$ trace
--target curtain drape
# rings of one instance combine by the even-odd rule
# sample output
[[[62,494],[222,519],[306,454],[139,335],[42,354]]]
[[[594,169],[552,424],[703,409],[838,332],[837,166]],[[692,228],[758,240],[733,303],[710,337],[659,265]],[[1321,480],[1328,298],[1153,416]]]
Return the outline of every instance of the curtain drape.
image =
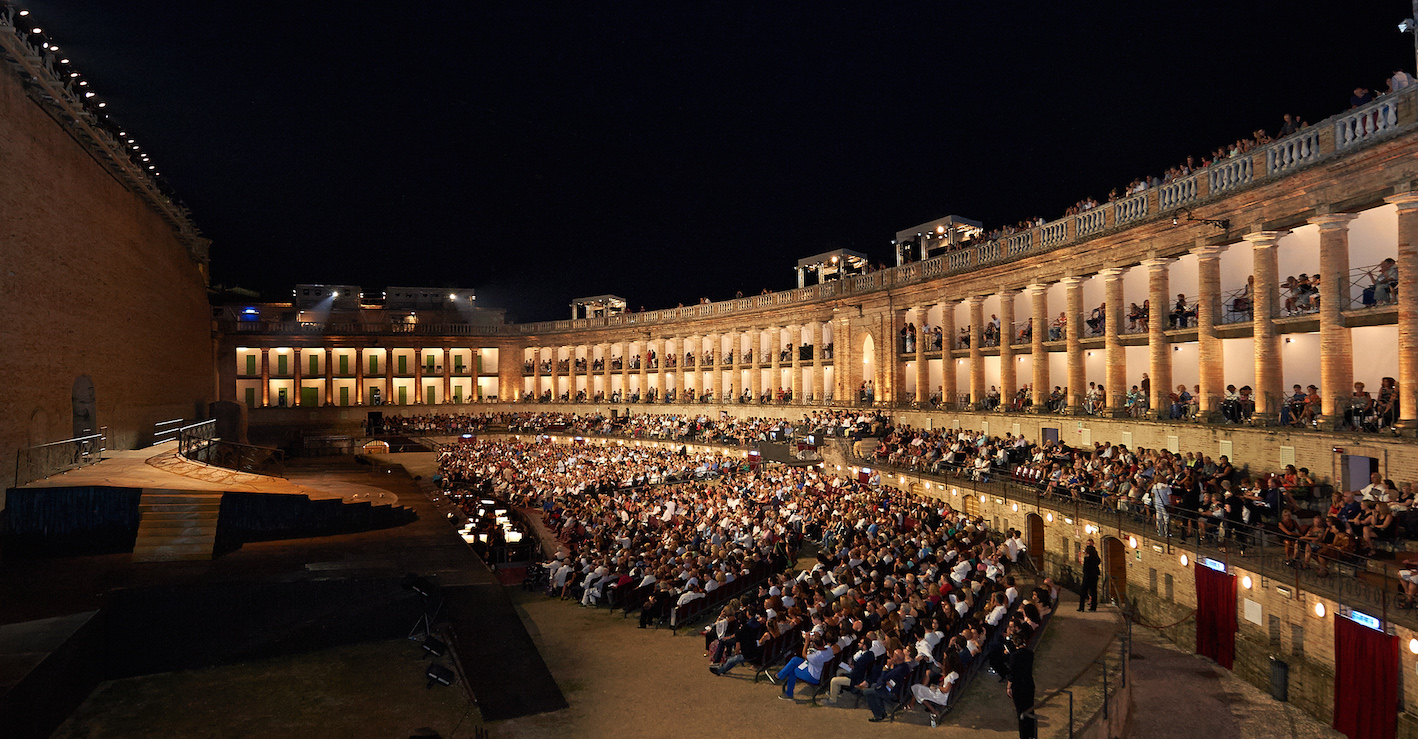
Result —
[[[1396,728],[1397,699],[1399,666],[1399,638],[1356,623],[1346,617],[1334,614],[1336,659],[1333,727],[1351,739],[1394,739]]]
[[[1233,667],[1235,638],[1237,628],[1236,609],[1236,579],[1233,575],[1213,570],[1197,562],[1194,567],[1197,592],[1196,635],[1196,652],[1212,659],[1228,670]]]

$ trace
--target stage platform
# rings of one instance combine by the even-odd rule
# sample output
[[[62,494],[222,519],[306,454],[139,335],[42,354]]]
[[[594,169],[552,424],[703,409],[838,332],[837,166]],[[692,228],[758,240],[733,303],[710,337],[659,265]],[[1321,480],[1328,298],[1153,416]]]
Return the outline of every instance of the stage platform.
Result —
[[[212,560],[142,563],[123,553],[79,556],[3,558],[0,564],[0,624],[13,624],[98,611],[105,639],[103,679],[223,664],[345,643],[405,636],[424,607],[420,597],[400,584],[405,574],[416,573],[436,585],[445,599],[443,619],[471,691],[486,721],[563,708],[567,704],[516,612],[489,569],[456,532],[447,515],[398,464],[400,455],[383,455],[378,466],[361,465],[348,458],[324,458],[287,465],[288,485],[301,488],[350,489],[373,486],[398,500],[416,516],[403,525],[336,535],[249,542]],[[426,465],[428,455],[413,455]]]
[[[104,459],[93,465],[71,470],[23,485],[19,489],[59,487],[113,487],[122,488],[304,495],[313,500],[338,498],[349,501],[363,501],[379,504],[397,503],[397,496],[386,490],[373,486],[334,480],[304,479],[294,483],[288,478],[267,476],[231,470],[185,459],[177,454],[177,442],[173,441],[139,450],[104,452]]]

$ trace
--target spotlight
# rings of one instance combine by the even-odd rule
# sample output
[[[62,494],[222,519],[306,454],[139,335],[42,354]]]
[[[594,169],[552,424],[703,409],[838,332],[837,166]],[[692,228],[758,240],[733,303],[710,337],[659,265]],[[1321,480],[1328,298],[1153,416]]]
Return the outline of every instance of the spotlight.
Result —
[[[1398,24],[1398,30],[1403,33],[1412,32],[1418,27],[1415,23],[1414,19],[1410,18],[1404,20]]]

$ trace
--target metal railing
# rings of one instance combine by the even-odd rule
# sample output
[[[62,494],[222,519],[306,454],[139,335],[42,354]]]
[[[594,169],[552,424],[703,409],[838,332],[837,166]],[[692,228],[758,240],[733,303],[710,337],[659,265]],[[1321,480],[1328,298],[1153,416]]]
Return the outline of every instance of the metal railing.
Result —
[[[192,461],[238,471],[270,476],[284,476],[285,453],[278,448],[263,447],[224,440],[216,435],[216,420],[209,420],[188,425],[178,430],[179,455]]]
[[[1107,721],[1118,709],[1119,692],[1127,688],[1129,675],[1128,666],[1131,654],[1130,620],[1120,611],[1124,624],[1081,670],[1059,688],[1036,700],[1032,710],[1047,730],[1039,733],[1040,737],[1073,737],[1098,721]]]
[[[101,427],[98,433],[19,449],[16,456],[15,485],[19,486],[63,472],[97,463],[102,460],[107,440],[107,426]]]

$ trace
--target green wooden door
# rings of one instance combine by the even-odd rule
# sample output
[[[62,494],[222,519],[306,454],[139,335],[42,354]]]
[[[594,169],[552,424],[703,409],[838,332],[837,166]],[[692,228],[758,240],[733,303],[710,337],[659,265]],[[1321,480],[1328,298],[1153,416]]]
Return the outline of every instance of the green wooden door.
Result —
[[[378,356],[371,354],[369,357],[369,374],[378,374]]]
[[[349,374],[349,355],[340,355],[339,360],[339,372],[342,376]]]
[[[463,403],[463,389],[461,385],[455,385],[453,388],[454,402],[459,404]]]
[[[304,407],[314,407],[318,406],[319,388],[313,387],[302,387],[300,390],[300,405]]]
[[[480,353],[475,355],[476,374],[482,374],[483,370],[483,361]]]
[[[319,354],[309,354],[309,363],[308,361],[309,369],[309,375],[313,376],[319,374]]]
[[[255,408],[257,400],[256,392],[256,388],[248,387],[245,390],[245,402],[248,408]]]
[[[398,405],[407,405],[407,386],[399,386],[398,389]]]
[[[429,354],[425,356],[425,372],[430,373],[435,372],[435,358],[433,354]]]
[[[245,358],[245,374],[249,376],[257,374],[257,358],[255,354],[248,354]]]
[[[407,362],[408,357],[405,355],[401,355],[397,357],[398,374],[403,375],[408,373]]]
[[[277,357],[277,374],[283,376],[288,374],[288,355],[284,354],[279,354]]]
[[[436,404],[437,400],[436,391],[436,386],[432,385],[427,385],[425,388],[425,392],[423,398],[425,404]]]
[[[454,369],[455,373],[459,374],[463,374],[463,357],[460,355],[455,355],[454,360]]]
[[[339,387],[339,405],[344,406],[350,405],[349,396],[349,387]]]

